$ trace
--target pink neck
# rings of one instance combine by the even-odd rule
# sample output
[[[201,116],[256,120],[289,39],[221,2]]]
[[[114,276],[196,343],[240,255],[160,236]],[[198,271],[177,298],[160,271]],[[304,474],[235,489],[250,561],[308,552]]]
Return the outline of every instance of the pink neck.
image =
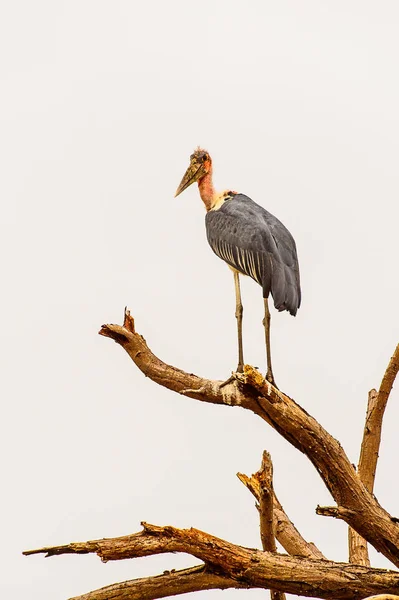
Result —
[[[209,172],[203,177],[198,181],[198,185],[201,198],[205,206],[207,211],[208,211],[212,208],[215,195],[215,191],[213,186],[212,177],[212,167]]]

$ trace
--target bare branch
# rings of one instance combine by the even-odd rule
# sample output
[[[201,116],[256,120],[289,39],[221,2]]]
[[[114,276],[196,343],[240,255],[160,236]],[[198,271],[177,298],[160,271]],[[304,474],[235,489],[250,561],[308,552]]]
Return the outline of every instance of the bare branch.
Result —
[[[399,573],[382,569],[373,569],[362,566],[321,560],[312,560],[245,548],[195,529],[177,529],[171,526],[163,527],[143,523],[144,531],[123,537],[97,540],[84,543],[74,543],[63,546],[49,547],[27,552],[24,554],[44,553],[48,556],[70,553],[96,553],[104,561],[132,558],[170,552],[180,552],[191,554],[206,563],[207,569],[228,579],[232,579],[245,587],[272,589],[303,596],[341,600],[348,599],[360,599],[370,595],[380,593],[399,594]]]
[[[305,540],[288,517],[285,512],[277,497],[274,511],[276,522],[276,538],[288,553],[308,558],[321,559],[327,559],[324,555],[313,542],[309,542]]]
[[[258,390],[259,415],[265,412],[273,427],[286,439],[309,458],[318,471],[327,487],[337,503],[338,507],[318,510],[317,514],[332,516],[343,519],[397,566],[399,566],[399,528],[392,518],[379,504],[375,498],[362,483],[340,444],[312,417],[290,398],[267,382],[254,367],[246,365],[244,371],[245,382]]]
[[[270,454],[264,450],[260,470],[255,474],[255,478],[259,481],[259,493],[260,491],[259,501],[260,531],[262,546],[263,550],[271,552],[277,552],[274,530],[274,502],[273,479],[273,467]],[[271,600],[285,600],[285,594],[275,589],[270,590]]]
[[[142,336],[136,333],[133,320],[129,312],[125,311],[124,327],[116,325],[104,325],[99,334],[112,338],[121,345],[144,374],[159,384],[186,396],[207,402],[232,406],[239,406],[251,410],[267,422],[287,440],[310,459],[318,471],[337,504],[346,510],[345,520],[377,549],[399,567],[399,526],[366,489],[359,479],[353,467],[341,446],[320,424],[290,398],[265,381],[261,374],[252,367],[246,365],[244,374],[238,374],[232,383],[222,386],[220,381],[208,380],[183,371],[164,363],[151,352]]]
[[[344,507],[338,506],[339,507],[333,506],[319,506],[319,504],[316,508],[316,514],[323,516],[331,517],[344,520],[348,520],[353,515],[353,511],[348,510]]]
[[[185,396],[206,402],[231,406],[242,405],[248,409],[253,402],[247,396],[243,394],[234,382],[225,386],[221,385],[223,381],[216,381],[202,378],[167,364],[154,355],[148,347],[144,338],[135,331],[134,320],[128,309],[125,308],[124,325],[103,325],[98,334],[112,339],[122,346],[139,369],[148,377],[160,385]]]
[[[278,541],[287,552],[292,555],[316,559],[325,559],[325,557],[319,549],[311,542],[307,542],[296,528],[285,512],[279,500],[273,490],[273,498],[274,508],[273,515],[275,536]],[[246,486],[259,503],[260,492],[258,481],[255,474],[250,477],[241,473],[237,473],[237,476],[244,485]]]
[[[363,441],[361,449],[358,471],[359,476],[363,482],[368,491],[373,492],[377,462],[381,438],[382,424],[383,417],[389,396],[399,369],[399,344],[398,344],[393,355],[390,360],[381,383],[378,393],[372,390],[369,395],[369,400]]]
[[[71,599],[70,600],[111,600],[153,600],[186,593],[211,589],[246,588],[247,586],[232,579],[229,579],[215,573],[208,572],[204,564],[192,568],[176,571],[167,571],[161,575],[137,579],[111,585]]]
[[[366,566],[370,566],[370,562],[367,544],[366,540],[351,527],[349,525],[348,532],[349,561],[349,562]]]
[[[362,464],[361,469],[359,462],[358,475],[367,489],[371,492],[373,488],[374,476],[371,486],[366,483],[370,481],[369,475],[366,471],[372,468],[372,462],[366,458],[372,450],[372,446],[368,442],[371,433],[367,425],[370,415],[373,411],[373,407],[378,396],[377,391],[373,388],[368,395],[368,403],[366,416],[366,420],[361,447],[360,460]],[[366,566],[370,566],[370,562],[367,544],[366,540],[351,527],[348,527],[349,562]],[[373,436],[375,441],[375,436]]]
[[[373,493],[378,458],[381,439],[382,423],[385,410],[389,396],[399,369],[399,343],[395,349],[394,353],[390,360],[382,380],[378,393],[374,389],[369,392],[367,412],[358,468],[358,475],[368,491]],[[349,532],[349,561],[357,564],[370,565],[366,540],[350,527]]]
[[[273,552],[277,551],[275,540],[273,524],[273,468],[270,454],[265,450],[263,454],[261,467],[256,476],[259,482],[259,489],[260,493],[259,502],[260,526],[261,539],[263,550]]]

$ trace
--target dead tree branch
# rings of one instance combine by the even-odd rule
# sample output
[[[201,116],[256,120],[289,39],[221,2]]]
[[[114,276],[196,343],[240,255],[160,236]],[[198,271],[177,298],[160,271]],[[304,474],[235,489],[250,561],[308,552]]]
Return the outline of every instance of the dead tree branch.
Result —
[[[271,552],[276,552],[277,549],[275,540],[273,522],[273,485],[272,481],[273,473],[273,469],[270,454],[264,450],[263,454],[261,468],[257,473],[257,477],[259,482],[259,492],[260,490],[259,500],[260,532],[263,550]]]
[[[162,361],[154,355],[147,345],[145,339],[135,331],[134,320],[129,311],[125,308],[124,322],[123,326],[117,325],[103,325],[98,334],[110,338],[123,347],[138,368],[142,371],[144,375],[160,385],[185,396],[202,401],[217,404],[223,404],[231,406],[241,405],[249,409],[254,402],[241,393],[234,383],[221,387],[222,381],[209,380],[181,370]]]
[[[274,502],[273,479],[273,467],[270,454],[264,450],[260,470],[256,473],[259,484],[259,489],[260,493],[259,500],[260,533],[263,550],[273,552],[277,551],[274,528]],[[285,600],[286,597],[284,593],[274,589],[270,590],[271,600]]]
[[[150,600],[193,591],[218,588],[262,588],[271,590],[272,598],[283,599],[285,593],[329,599],[361,599],[378,594],[388,600],[390,595],[399,595],[399,573],[356,564],[337,563],[326,560],[317,548],[304,540],[285,514],[273,490],[271,458],[264,452],[261,470],[250,478],[238,475],[258,500],[263,551],[245,548],[195,529],[179,529],[170,526],[162,527],[143,523],[143,531],[128,536],[49,547],[28,551],[26,555],[43,553],[47,556],[96,553],[104,562],[174,552],[190,554],[205,563],[192,568],[112,585],[79,597],[74,600],[135,600]],[[155,382],[182,395],[206,402],[246,408],[260,416],[313,463],[338,506],[317,508],[317,513],[342,519],[395,564],[399,567],[399,527],[396,519],[392,517],[379,505],[372,492],[381,433],[382,415],[398,369],[398,356],[392,358],[374,403],[370,404],[366,425],[370,434],[362,446],[365,454],[365,473],[372,474],[371,487],[366,476],[363,483],[338,442],[314,419],[294,401],[265,380],[255,368],[246,365],[243,374],[235,374],[228,384],[201,378],[164,363],[153,354],[142,337],[135,331],[134,320],[126,309],[123,325],[104,325],[99,333],[120,344],[141,371]],[[275,536],[290,555],[276,553]]]
[[[208,571],[204,565],[200,565],[192,568],[175,571],[166,571],[161,575],[136,579],[115,584],[105,587],[71,599],[71,600],[152,600],[198,591],[210,590],[211,589],[247,588],[247,586],[236,581]]]
[[[359,463],[359,475],[369,491],[373,492],[378,455],[381,440],[382,422],[384,413],[390,393],[399,369],[399,344],[398,344],[393,355],[390,360],[381,383],[377,395],[373,389],[370,395],[365,428]]]
[[[251,410],[267,422],[288,441],[311,460],[337,504],[335,516],[343,519],[385,556],[399,567],[399,526],[362,483],[340,444],[312,417],[293,400],[267,382],[257,370],[247,365],[239,383],[236,381],[224,386],[218,381],[208,380],[188,373],[164,363],[151,352],[142,336],[136,333],[133,319],[130,315],[129,311],[125,311],[124,326],[112,325],[105,325],[100,329],[100,334],[113,339],[122,346],[143,373],[157,383],[186,396],[207,402],[232,406],[239,406]]]
[[[275,429],[286,439],[309,458],[319,473],[338,506],[329,514],[345,520],[397,566],[399,562],[398,548],[399,544],[399,529],[390,516],[379,504],[372,494],[366,490],[340,444],[312,417],[290,398],[272,386],[252,367],[246,365],[243,380],[259,392],[258,401],[260,409],[258,413],[261,417],[264,411]],[[317,514],[328,514],[320,510]]]
[[[273,525],[276,538],[289,555],[298,556],[307,558],[320,559],[325,559],[325,557],[319,549],[311,542],[307,542],[303,537],[289,518],[283,508],[273,489],[273,503],[274,507],[273,514]],[[253,495],[258,502],[260,497],[260,487],[258,478],[256,473],[250,477],[241,473],[237,473],[237,476]]]
[[[373,389],[369,392],[366,419],[361,447],[358,469],[358,475],[361,480],[368,491],[372,493],[374,488],[375,477],[380,445],[381,440],[382,424],[384,414],[390,393],[399,369],[399,344],[398,344],[390,360],[384,375],[378,392]],[[349,561],[357,564],[370,565],[367,544],[364,538],[350,527],[349,530]]]
[[[141,557],[162,553],[181,552],[189,554],[203,561],[211,573],[220,575],[225,579],[212,582],[226,584],[226,587],[244,587],[272,589],[303,596],[331,599],[360,599],[378,593],[399,594],[399,573],[382,569],[373,569],[357,565],[320,560],[306,559],[246,548],[242,547],[195,529],[177,529],[171,526],[163,527],[143,523],[143,531],[123,537],[97,540],[80,543],[72,543],[64,546],[48,547],[25,552],[25,554],[44,553],[49,556],[71,553],[95,553],[104,561]],[[87,600],[91,597],[86,595]]]

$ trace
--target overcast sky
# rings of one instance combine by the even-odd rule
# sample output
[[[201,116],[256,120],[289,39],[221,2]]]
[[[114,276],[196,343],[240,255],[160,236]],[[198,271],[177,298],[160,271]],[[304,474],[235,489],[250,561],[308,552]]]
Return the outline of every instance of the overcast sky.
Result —
[[[3,413],[1,443],[3,482],[0,596],[15,599],[62,600],[112,583],[195,564],[189,556],[169,555],[103,565],[95,556],[21,557],[22,549],[128,534],[140,530],[140,521],[199,528],[244,546],[259,547],[258,516],[251,496],[234,475],[239,471],[251,474],[259,468],[263,448],[273,455],[276,492],[297,527],[331,559],[347,561],[346,525],[314,515],[316,505],[333,502],[310,462],[255,416],[242,410],[208,405],[173,394],[144,378],[120,347],[96,334],[102,323],[122,323],[124,305],[128,305],[152,350],[167,362],[206,377],[225,379],[237,363],[233,275],[206,243],[203,205],[194,186],[174,200],[174,192],[198,143],[212,153],[216,186],[244,192],[285,222],[297,241],[304,300],[296,318],[272,311],[272,347],[276,382],[341,441],[352,462],[357,462],[368,390],[378,385],[399,337],[398,314],[399,4],[395,1],[250,0],[154,1],[13,1],[2,5],[0,23],[1,96],[0,101],[2,308]],[[397,384],[387,410],[376,485],[376,497],[393,514],[399,514],[399,488],[397,470],[399,399]],[[265,369],[262,289],[249,279],[242,281],[245,361]],[[265,591],[227,591],[222,597],[264,599]],[[220,599],[221,591],[207,591],[198,598]],[[387,561],[373,553],[374,566],[387,566]]]

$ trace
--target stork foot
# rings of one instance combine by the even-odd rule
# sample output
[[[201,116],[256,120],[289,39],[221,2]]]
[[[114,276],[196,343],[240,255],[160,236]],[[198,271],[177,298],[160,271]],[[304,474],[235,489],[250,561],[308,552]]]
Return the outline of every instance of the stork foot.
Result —
[[[243,366],[242,365],[238,365],[236,372],[233,372],[229,378],[223,382],[221,383],[219,387],[221,388],[237,380],[238,379],[237,374],[240,374],[244,372]]]
[[[235,380],[235,378],[233,374],[229,377],[229,378],[220,384],[219,388],[222,388],[231,383]]]

